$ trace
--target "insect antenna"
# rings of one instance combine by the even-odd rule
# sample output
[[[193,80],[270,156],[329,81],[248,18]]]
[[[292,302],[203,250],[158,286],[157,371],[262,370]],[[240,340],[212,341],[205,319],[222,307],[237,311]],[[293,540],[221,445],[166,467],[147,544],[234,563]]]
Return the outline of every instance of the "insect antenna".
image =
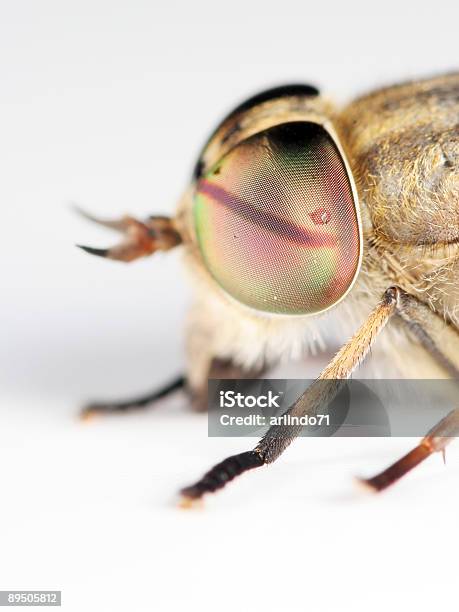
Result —
[[[129,216],[111,220],[101,219],[90,214],[74,205],[76,212],[88,220],[121,233],[124,238],[119,244],[109,248],[96,248],[78,244],[77,247],[92,255],[118,261],[130,262],[136,259],[150,255],[157,251],[167,251],[181,243],[182,239],[172,219],[164,216],[151,216],[145,221],[141,221]]]

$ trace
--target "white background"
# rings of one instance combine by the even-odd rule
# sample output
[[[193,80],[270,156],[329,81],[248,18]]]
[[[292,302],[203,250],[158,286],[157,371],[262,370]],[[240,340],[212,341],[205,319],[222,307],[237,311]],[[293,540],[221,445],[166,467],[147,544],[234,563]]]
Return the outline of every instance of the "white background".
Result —
[[[75,611],[210,610],[318,610],[457,609],[455,589],[459,474],[459,448],[450,448],[447,470],[436,456],[401,484],[378,498],[359,492],[352,477],[381,469],[412,445],[408,440],[298,440],[276,465],[249,474],[206,503],[205,510],[185,513],[174,506],[176,491],[226,455],[247,448],[250,440],[207,438],[207,416],[191,414],[180,394],[150,412],[81,424],[75,416],[85,399],[123,396],[149,389],[180,372],[183,365],[182,328],[189,292],[176,252],[126,266],[91,258],[73,247],[75,242],[104,246],[114,237],[77,219],[69,210],[71,200],[103,215],[171,213],[188,179],[197,152],[213,126],[230,107],[263,87],[291,81],[311,82],[341,102],[377,85],[458,67],[457,14],[454,3],[362,2],[189,2],[0,0],[0,260],[1,264],[0,336],[0,589],[63,589],[63,609]],[[309,376],[320,367],[316,360],[296,372]]]

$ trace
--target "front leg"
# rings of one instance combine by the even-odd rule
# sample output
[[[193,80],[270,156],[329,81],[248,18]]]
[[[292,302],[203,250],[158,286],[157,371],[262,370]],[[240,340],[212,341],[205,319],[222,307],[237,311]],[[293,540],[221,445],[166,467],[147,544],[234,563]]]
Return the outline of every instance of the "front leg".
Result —
[[[96,416],[124,414],[150,408],[164,398],[179,390],[184,389],[190,399],[192,408],[196,411],[201,412],[206,411],[208,406],[208,389],[207,384],[203,384],[198,387],[192,388],[189,384],[185,376],[180,376],[163,386],[143,395],[120,401],[105,401],[91,402],[81,410],[80,416],[84,421]],[[264,368],[243,369],[229,360],[215,358],[211,360],[207,374],[206,381],[210,378],[221,379],[255,379],[263,374]]]
[[[132,412],[150,407],[157,403],[160,400],[178,390],[182,389],[186,384],[185,376],[181,376],[160,388],[146,394],[129,399],[120,401],[105,401],[91,402],[80,411],[80,419],[87,420],[96,416],[107,415],[111,415]]]
[[[332,400],[340,388],[339,380],[346,380],[364,358],[374,341],[396,310],[397,303],[400,299],[401,289],[391,288],[386,291],[382,300],[369,316],[367,320],[346,345],[342,347],[319,377],[291,407],[286,414],[301,416],[312,414],[318,409]],[[182,489],[182,506],[187,507],[207,494],[222,488],[230,481],[247,471],[275,461],[283,452],[300,432],[301,428],[290,426],[272,426],[253,450],[229,457],[214,467],[194,484]]]

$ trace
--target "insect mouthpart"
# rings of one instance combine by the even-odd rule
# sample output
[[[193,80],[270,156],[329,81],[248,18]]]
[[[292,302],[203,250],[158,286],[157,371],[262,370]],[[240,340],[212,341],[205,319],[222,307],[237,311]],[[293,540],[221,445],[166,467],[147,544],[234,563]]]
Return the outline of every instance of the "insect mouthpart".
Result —
[[[314,314],[330,308],[345,296],[357,275],[361,257],[361,233],[356,199],[350,175],[341,152],[327,130],[317,123],[299,121],[280,124],[260,132],[238,144],[197,181],[194,202],[194,215],[197,238],[204,261],[211,275],[226,292],[241,303],[258,310],[278,314],[297,315]]]

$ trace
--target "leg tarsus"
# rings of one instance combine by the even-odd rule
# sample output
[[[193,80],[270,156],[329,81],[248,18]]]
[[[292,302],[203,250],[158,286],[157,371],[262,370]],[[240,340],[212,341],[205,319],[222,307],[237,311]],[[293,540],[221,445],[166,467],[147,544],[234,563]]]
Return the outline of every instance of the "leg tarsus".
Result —
[[[369,479],[358,479],[361,483],[367,486],[376,492],[380,492],[393,484],[432,454],[436,452],[441,452],[444,458],[446,446],[459,434],[459,408],[450,412],[433,427],[417,446],[400,459],[390,466],[384,471]]]
[[[407,473],[431,455],[431,450],[426,446],[421,443],[385,470],[373,477],[368,479],[358,478],[358,481],[375,492],[380,492],[396,482]]]
[[[146,407],[156,402],[170,394],[184,387],[186,383],[185,377],[181,376],[165,386],[151,393],[129,400],[118,402],[102,402],[92,403],[83,408],[80,415],[83,420],[99,415],[118,414],[138,410]]]
[[[196,483],[181,490],[182,500],[182,506],[187,507],[194,501],[202,498],[205,494],[214,492],[224,487],[227,483],[243,473],[252,469],[260,467],[265,464],[264,458],[257,451],[253,450],[228,457],[220,463],[216,465],[210,470]]]

